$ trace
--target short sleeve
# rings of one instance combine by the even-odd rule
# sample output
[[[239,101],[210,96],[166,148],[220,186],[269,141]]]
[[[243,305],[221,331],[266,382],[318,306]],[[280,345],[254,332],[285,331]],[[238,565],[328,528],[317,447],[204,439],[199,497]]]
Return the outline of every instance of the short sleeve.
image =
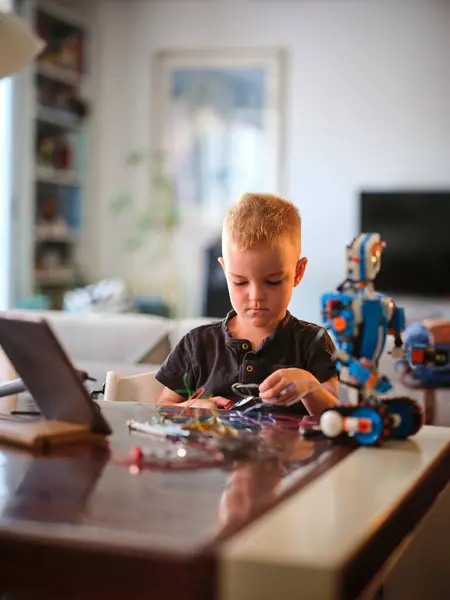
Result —
[[[156,374],[155,377],[160,383],[178,394],[189,396],[189,391],[193,391],[197,389],[196,375],[194,369],[194,365],[192,349],[192,340],[189,332],[177,344],[172,350]]]
[[[307,370],[312,374],[322,383],[338,375],[335,363],[332,357],[335,350],[335,346],[329,334],[325,331],[318,341],[312,345],[307,361]]]

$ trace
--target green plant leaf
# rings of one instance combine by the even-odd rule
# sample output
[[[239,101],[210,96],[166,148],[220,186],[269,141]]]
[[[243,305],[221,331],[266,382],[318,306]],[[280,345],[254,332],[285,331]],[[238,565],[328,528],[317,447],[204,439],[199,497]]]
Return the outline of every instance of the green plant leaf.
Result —
[[[152,161],[155,166],[159,166],[160,167],[163,165],[165,157],[163,151],[159,150],[158,151],[154,151],[152,154]]]
[[[171,184],[165,176],[161,174],[155,175],[155,176],[153,180],[154,186],[157,190],[162,191],[167,191],[172,192],[172,186]]]
[[[159,262],[163,260],[164,260],[166,255],[165,248],[161,246],[159,246],[153,250],[150,255],[149,260],[149,265],[151,269],[155,264],[155,263]]]
[[[165,216],[164,223],[165,228],[171,229],[179,225],[180,219],[180,215],[178,207],[179,206],[173,205],[167,209]]]
[[[152,218],[150,212],[146,212],[139,216],[136,221],[135,224],[136,229],[140,232],[145,232],[149,230],[152,224]]]
[[[138,235],[134,235],[129,237],[125,240],[124,247],[125,251],[129,253],[135,252],[141,248],[143,241],[143,240],[142,236]]]
[[[127,193],[122,193],[115,199],[110,203],[109,207],[109,211],[112,215],[117,216],[123,212],[126,208],[131,208],[133,204],[133,200],[131,195]]]
[[[145,157],[144,152],[142,151],[137,150],[131,152],[127,155],[125,163],[127,167],[132,167],[137,166],[142,163]]]

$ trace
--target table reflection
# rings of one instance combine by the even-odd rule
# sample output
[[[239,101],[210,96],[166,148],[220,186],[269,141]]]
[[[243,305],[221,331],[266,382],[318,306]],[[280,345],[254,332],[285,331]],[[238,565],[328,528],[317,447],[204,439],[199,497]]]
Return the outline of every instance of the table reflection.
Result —
[[[219,535],[224,535],[248,521],[253,515],[257,515],[276,502],[284,489],[280,485],[287,476],[294,471],[307,469],[308,465],[313,465],[325,449],[325,445],[301,438],[296,429],[279,427],[263,431],[262,435],[269,445],[277,450],[276,455],[270,461],[236,464],[228,480],[219,505]]]
[[[25,474],[14,493],[10,495],[3,508],[1,515],[3,519],[20,520],[34,520],[55,522],[74,523],[80,520],[87,502],[95,487],[109,458],[109,449],[103,445],[89,444],[78,447],[74,446],[55,450],[48,454],[31,455],[25,470]]]

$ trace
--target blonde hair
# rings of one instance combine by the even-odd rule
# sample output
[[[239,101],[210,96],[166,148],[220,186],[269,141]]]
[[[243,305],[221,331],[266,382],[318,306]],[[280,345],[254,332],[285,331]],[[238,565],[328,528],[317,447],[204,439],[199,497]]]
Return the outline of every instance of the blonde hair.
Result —
[[[264,193],[246,193],[228,211],[225,217],[223,227],[223,237],[229,237],[241,250],[249,250],[259,246],[267,246],[272,248],[278,245],[281,240],[288,238],[300,247],[301,235],[301,218],[299,212],[293,203],[274,194]]]

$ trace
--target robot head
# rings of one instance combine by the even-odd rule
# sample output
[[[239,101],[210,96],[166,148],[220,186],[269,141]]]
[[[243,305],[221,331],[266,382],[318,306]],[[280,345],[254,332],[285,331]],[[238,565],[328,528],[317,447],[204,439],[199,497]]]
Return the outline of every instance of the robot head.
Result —
[[[362,284],[373,281],[379,272],[381,265],[381,255],[385,244],[378,233],[362,233],[349,244],[346,249],[347,267],[347,279],[352,282]]]

